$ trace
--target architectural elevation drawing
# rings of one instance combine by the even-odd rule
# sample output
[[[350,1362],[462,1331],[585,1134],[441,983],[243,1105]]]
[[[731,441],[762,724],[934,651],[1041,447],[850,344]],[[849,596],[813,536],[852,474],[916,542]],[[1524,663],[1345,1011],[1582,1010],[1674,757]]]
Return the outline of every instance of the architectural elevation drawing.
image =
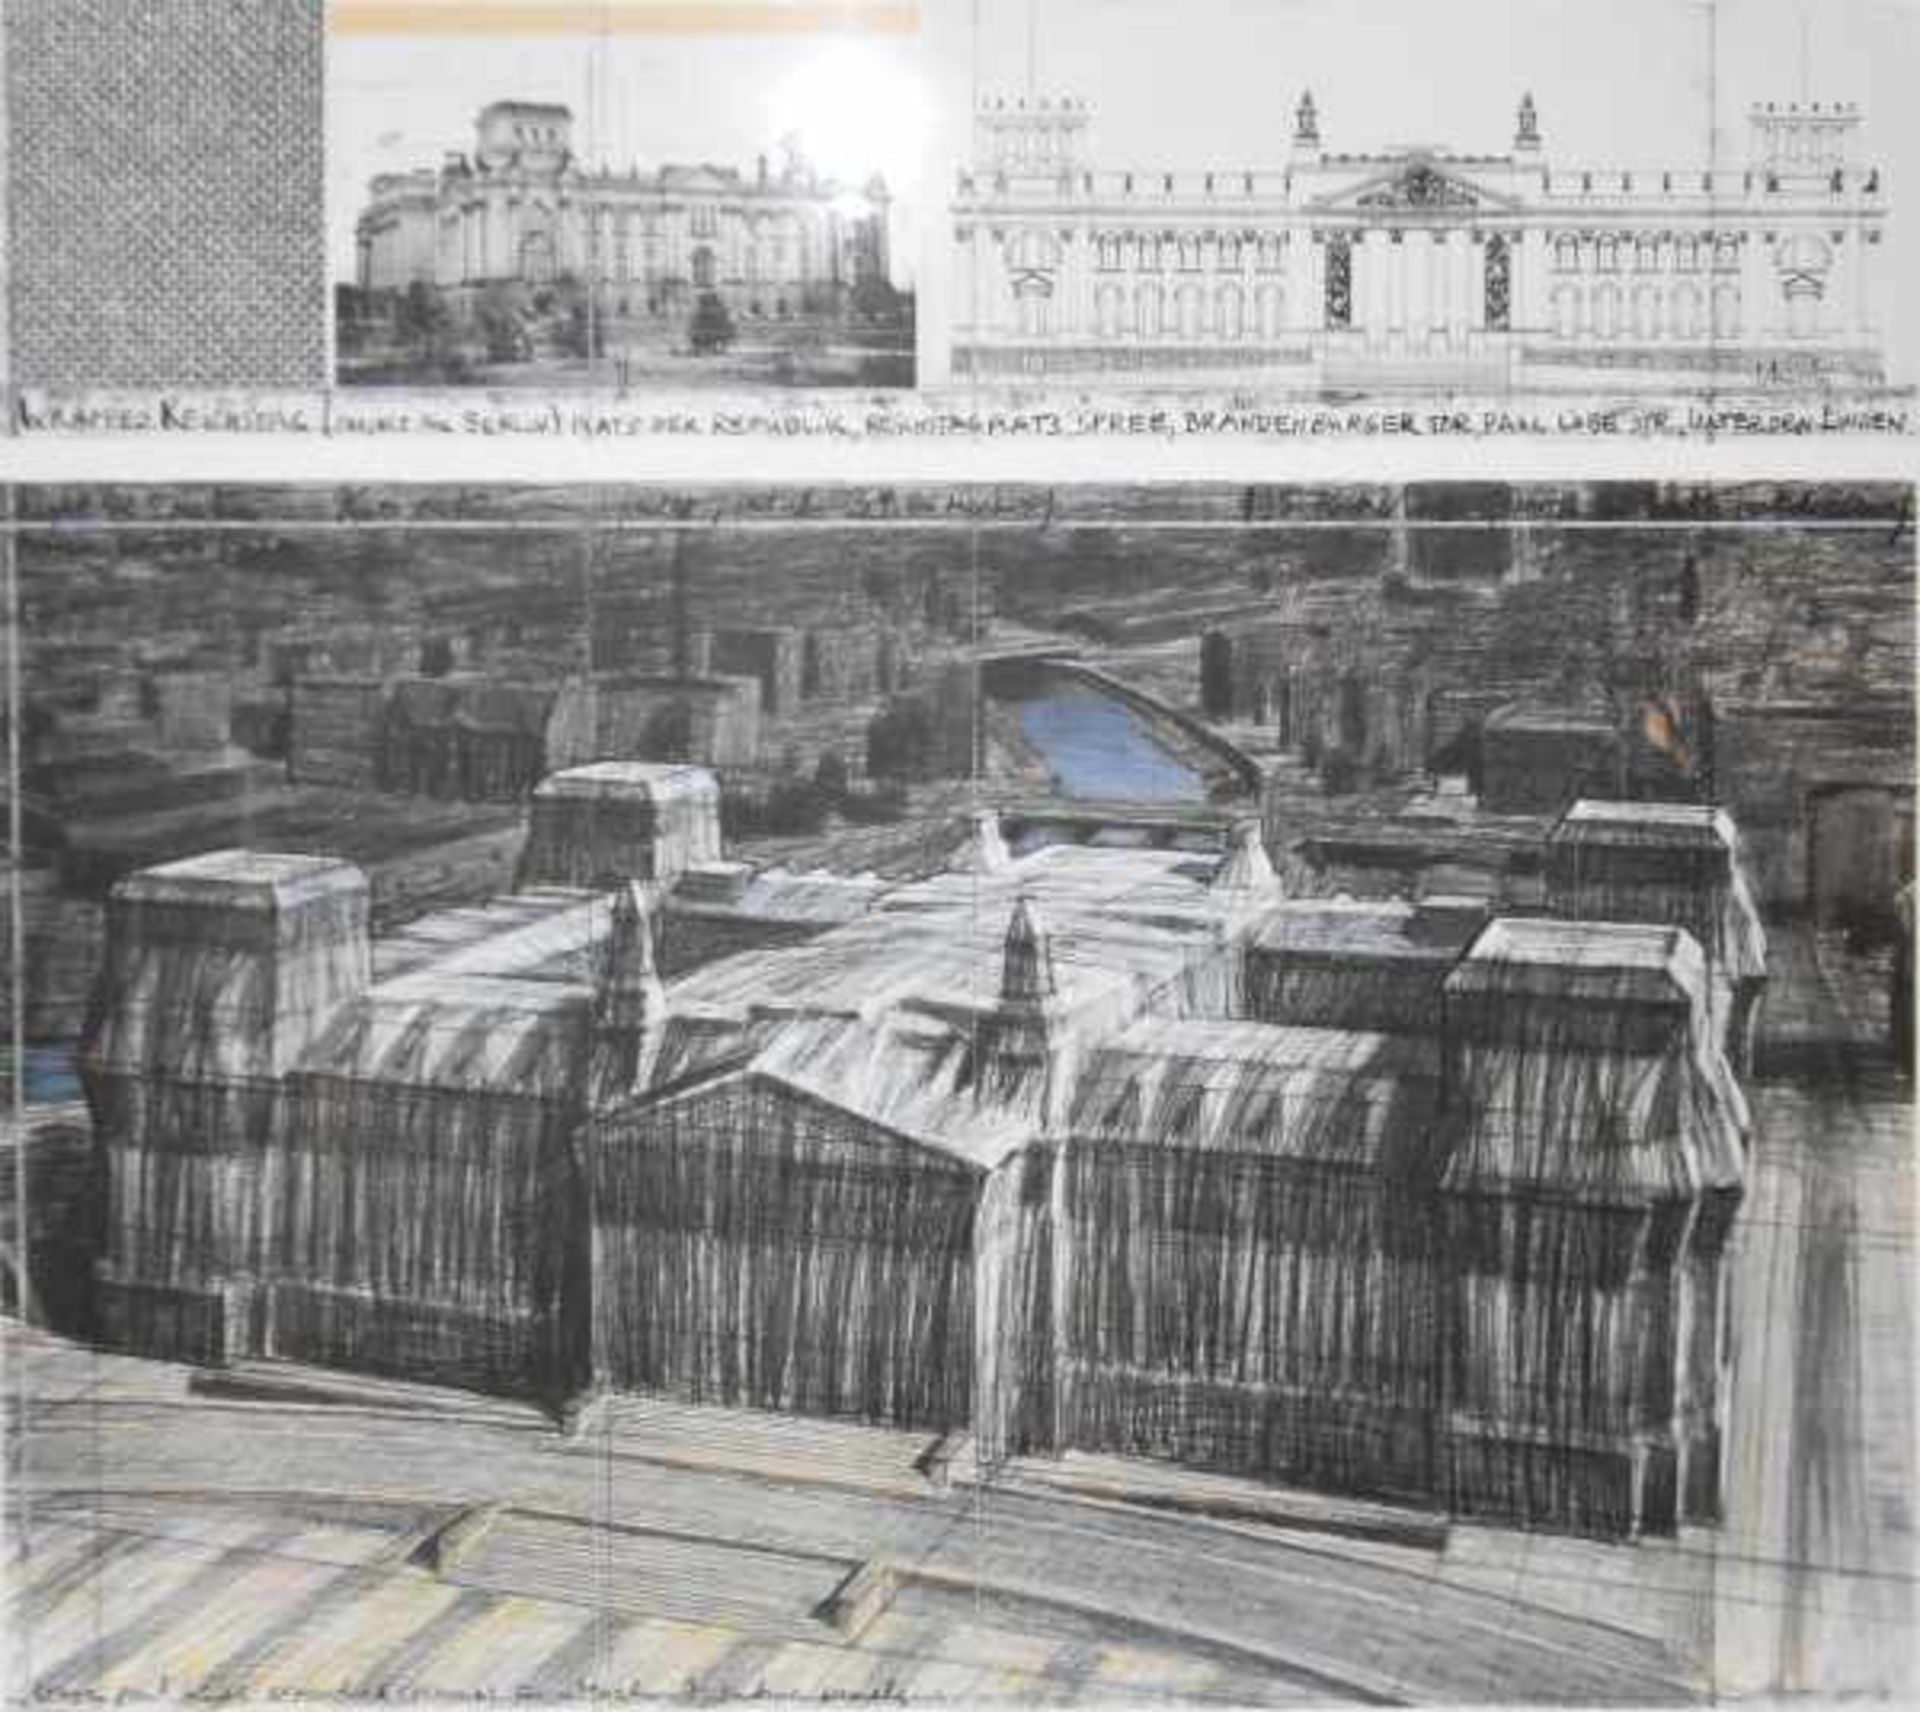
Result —
[[[1904,145],[1904,126],[1873,121],[1898,95],[1852,57],[1817,53],[1813,33],[1760,67],[1733,58],[1746,8],[1639,7],[1641,29],[1558,7],[1555,28],[1616,56],[1626,40],[1655,60],[1650,94],[1598,116],[1584,100],[1600,82],[1564,60],[1514,65],[1492,111],[1484,105],[1493,68],[1529,50],[1496,16],[1526,7],[1407,8],[1406,60],[1383,81],[1405,82],[1427,37],[1443,59],[1391,116],[1378,89],[1345,82],[1368,31],[1347,9],[1307,5],[1277,18],[1213,6],[1162,42],[1172,18],[1158,7],[1082,1],[1025,15],[1005,0],[982,11],[977,75],[971,143],[957,170],[951,202],[952,377],[955,383],[1179,387],[1349,396],[1398,392],[1507,393],[1881,392],[1907,375],[1887,346],[1895,269],[1887,243],[1897,174],[1880,151]],[[1162,106],[1136,72],[1165,52],[1199,88],[1233,81],[1235,55],[1264,64],[1269,100],[1208,122]],[[1447,75],[1479,16],[1490,62]],[[1434,123],[1443,108],[1447,132],[1424,142],[1370,126]],[[1077,74],[1113,93],[1103,102],[1070,80]],[[1735,77],[1768,75],[1734,103]]]
[[[837,1699],[994,1702],[1666,1704],[1800,1692],[1904,1698],[1914,1685],[1912,982],[1914,540],[1904,487],[1453,484],[1267,489],[33,488],[12,495],[17,946],[4,1216],[12,1442],[7,1612],[21,1696]]]

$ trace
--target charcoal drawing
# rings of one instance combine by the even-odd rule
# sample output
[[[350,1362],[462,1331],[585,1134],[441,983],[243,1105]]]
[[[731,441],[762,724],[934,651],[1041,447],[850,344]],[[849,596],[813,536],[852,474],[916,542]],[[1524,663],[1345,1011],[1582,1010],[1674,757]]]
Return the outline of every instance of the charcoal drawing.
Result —
[[[1902,1695],[1913,1673],[1912,901],[1914,542],[1904,486],[1451,483],[1277,488],[39,487],[12,494],[17,946],[5,1198],[13,1691],[35,1699],[280,1696],[1648,1704],[1797,1692]]]

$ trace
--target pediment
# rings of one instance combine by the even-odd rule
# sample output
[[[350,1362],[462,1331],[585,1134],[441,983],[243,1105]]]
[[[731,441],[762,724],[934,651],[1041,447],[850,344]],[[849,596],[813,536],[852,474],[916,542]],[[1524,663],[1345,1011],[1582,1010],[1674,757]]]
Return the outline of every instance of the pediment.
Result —
[[[669,165],[662,170],[663,181],[672,189],[702,193],[722,193],[737,189],[739,182],[738,174],[725,168],[703,163],[692,165]]]
[[[1385,169],[1316,200],[1315,206],[1332,211],[1351,211],[1364,214],[1404,214],[1416,216],[1477,210],[1508,210],[1518,205],[1514,197],[1492,190],[1457,171],[1428,158],[1415,155],[1396,162]]]

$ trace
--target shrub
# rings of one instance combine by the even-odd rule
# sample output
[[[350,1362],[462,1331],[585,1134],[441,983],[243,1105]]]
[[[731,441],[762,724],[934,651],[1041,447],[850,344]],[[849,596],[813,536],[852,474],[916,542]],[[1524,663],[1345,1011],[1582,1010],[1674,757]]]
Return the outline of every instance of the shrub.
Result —
[[[733,321],[722,299],[714,292],[706,291],[698,298],[689,326],[689,340],[694,353],[702,355],[724,351],[733,343],[735,336]]]
[[[932,714],[924,703],[914,698],[894,701],[874,716],[867,731],[867,772],[876,780],[917,781],[935,776],[936,733]]]

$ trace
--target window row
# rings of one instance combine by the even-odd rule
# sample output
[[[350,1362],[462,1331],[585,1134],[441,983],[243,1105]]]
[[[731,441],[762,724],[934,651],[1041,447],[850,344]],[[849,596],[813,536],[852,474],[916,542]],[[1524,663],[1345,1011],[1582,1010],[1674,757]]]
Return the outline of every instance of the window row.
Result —
[[[1553,331],[1562,340],[1582,337],[1690,340],[1710,335],[1717,338],[1737,337],[1741,330],[1741,297],[1737,287],[1727,282],[1707,289],[1684,283],[1668,289],[1645,284],[1628,289],[1604,283],[1588,289],[1567,285],[1555,287],[1550,300]]]
[[[1566,272],[1587,268],[1601,272],[1619,272],[1630,266],[1638,272],[1665,271],[1667,258],[1671,260],[1671,271],[1736,270],[1740,264],[1740,244],[1736,237],[1724,235],[1712,238],[1685,234],[1663,237],[1645,236],[1633,239],[1611,235],[1592,237],[1564,234],[1554,239],[1553,252],[1555,270]]]
[[[1096,239],[1096,263],[1099,271],[1202,271],[1239,272],[1250,265],[1262,271],[1278,271],[1284,267],[1286,244],[1281,234],[1159,236],[1103,234]]]
[[[1249,290],[1230,283],[1209,289],[1194,283],[1169,289],[1151,282],[1129,288],[1113,282],[1096,287],[1093,299],[1094,332],[1101,338],[1129,337],[1240,340],[1270,340],[1282,336],[1286,322],[1286,298],[1279,286],[1265,285]],[[1052,329],[1053,301],[1044,293],[1027,293],[1016,299],[1021,334],[1040,337]]]

